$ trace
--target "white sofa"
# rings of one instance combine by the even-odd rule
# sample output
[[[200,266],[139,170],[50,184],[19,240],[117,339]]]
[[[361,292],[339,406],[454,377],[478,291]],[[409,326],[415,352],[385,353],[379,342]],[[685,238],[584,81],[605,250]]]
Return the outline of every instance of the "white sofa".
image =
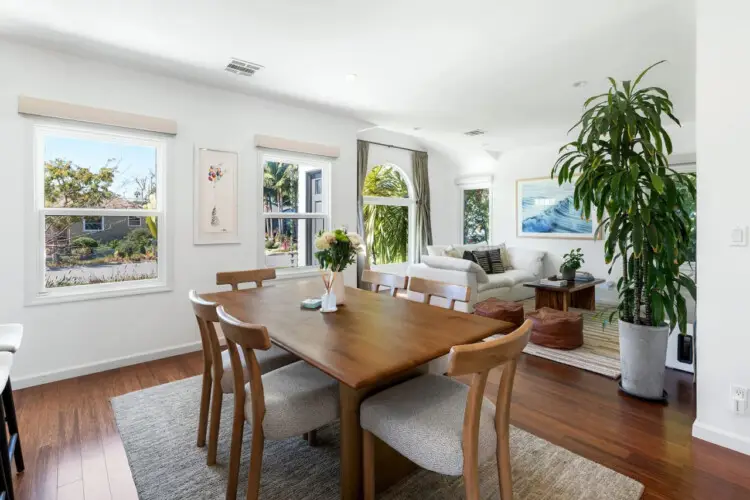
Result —
[[[522,285],[557,273],[560,263],[560,259],[544,251],[519,247],[507,247],[512,269],[498,274],[487,274],[476,264],[470,261],[444,255],[449,246],[460,254],[467,250],[474,250],[486,248],[487,244],[476,244],[474,245],[436,245],[427,247],[428,255],[422,258],[422,263],[409,265],[407,272],[408,276],[421,278],[448,283],[468,286],[472,292],[468,304],[456,303],[456,309],[471,313],[475,304],[492,297],[503,300],[518,301],[534,296],[534,289]],[[420,300],[416,292],[408,291],[410,298]],[[446,305],[441,303],[437,297],[432,300],[437,305]]]

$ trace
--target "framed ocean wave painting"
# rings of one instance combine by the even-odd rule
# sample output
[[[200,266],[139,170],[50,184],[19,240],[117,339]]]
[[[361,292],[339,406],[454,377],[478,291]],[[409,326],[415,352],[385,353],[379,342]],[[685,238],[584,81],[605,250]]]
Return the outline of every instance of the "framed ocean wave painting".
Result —
[[[573,203],[574,191],[574,183],[566,183],[559,185],[557,179],[544,178],[522,179],[516,181],[516,203],[517,237],[532,237],[574,239],[594,239],[597,223],[594,219],[587,220],[583,218],[580,210],[576,210]]]

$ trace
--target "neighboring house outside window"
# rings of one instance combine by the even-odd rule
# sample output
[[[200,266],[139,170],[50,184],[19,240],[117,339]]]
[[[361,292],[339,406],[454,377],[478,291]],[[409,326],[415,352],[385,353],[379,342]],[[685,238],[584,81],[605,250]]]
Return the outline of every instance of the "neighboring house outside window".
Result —
[[[60,122],[54,125],[34,125],[35,204],[32,222],[38,229],[39,239],[33,244],[44,247],[44,253],[33,250],[29,255],[39,255],[43,262],[28,262],[29,283],[39,284],[27,289],[27,302],[32,304],[163,290],[167,288],[165,237],[164,197],[166,176],[166,138],[156,135]],[[154,220],[147,229],[142,221],[146,217]],[[153,204],[147,202],[152,194],[156,200]]]

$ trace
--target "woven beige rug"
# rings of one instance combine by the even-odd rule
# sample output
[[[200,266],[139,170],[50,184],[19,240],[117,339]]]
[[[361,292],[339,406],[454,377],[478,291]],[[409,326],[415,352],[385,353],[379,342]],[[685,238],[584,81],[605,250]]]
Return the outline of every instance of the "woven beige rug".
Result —
[[[231,395],[224,395],[216,466],[206,466],[206,448],[195,447],[201,377],[194,377],[116,397],[111,400],[117,425],[127,454],[129,464],[140,500],[224,499],[226,493],[233,401]],[[645,487],[635,480],[520,429],[511,426],[510,443],[514,500],[638,500]],[[262,500],[339,500],[339,424],[335,423],[318,431],[319,446],[311,447],[298,437],[280,441],[267,440],[264,447],[260,496]],[[419,470],[379,496],[377,500],[459,500],[465,498],[462,479]],[[480,466],[481,500],[499,499],[496,463],[493,458]],[[246,424],[237,498],[245,498],[247,486],[251,426]]]
[[[582,347],[572,350],[553,349],[529,343],[524,351],[525,353],[597,373],[613,379],[619,379],[621,375],[619,355],[619,339],[618,326],[616,318],[612,324],[608,322],[610,314],[617,307],[609,304],[596,303],[596,311],[590,311],[578,309],[570,309],[582,314],[584,321],[583,329],[584,343]],[[532,298],[523,301],[525,312],[535,311],[535,302]],[[606,320],[607,324],[602,326]]]

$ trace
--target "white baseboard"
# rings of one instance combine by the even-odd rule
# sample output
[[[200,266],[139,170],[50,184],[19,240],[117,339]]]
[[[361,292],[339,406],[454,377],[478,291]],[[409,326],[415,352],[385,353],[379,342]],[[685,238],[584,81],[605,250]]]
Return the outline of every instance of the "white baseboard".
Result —
[[[51,382],[87,375],[131,365],[178,355],[196,351],[201,349],[201,341],[196,341],[177,346],[115,358],[108,359],[98,362],[80,365],[54,371],[12,379],[14,390],[44,384]]]
[[[693,437],[748,455],[750,455],[750,438],[733,433],[731,433],[710,425],[704,424],[696,420],[694,423],[692,433]]]

